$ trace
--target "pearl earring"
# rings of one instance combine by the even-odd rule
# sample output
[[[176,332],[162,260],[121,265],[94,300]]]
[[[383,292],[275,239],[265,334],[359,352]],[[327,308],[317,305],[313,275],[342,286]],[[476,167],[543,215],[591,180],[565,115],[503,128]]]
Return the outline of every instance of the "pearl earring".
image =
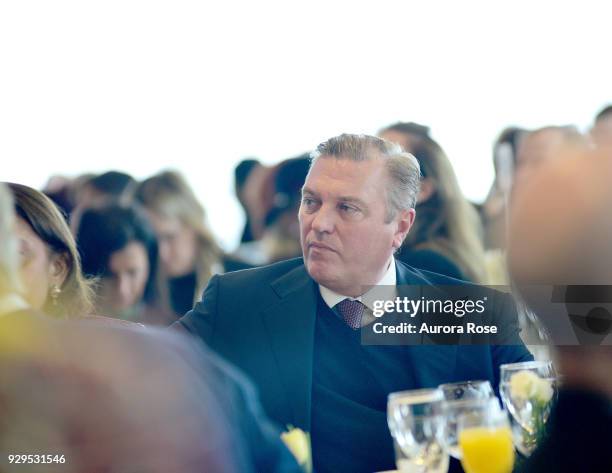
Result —
[[[59,297],[61,293],[61,288],[56,284],[55,284],[51,286],[50,291],[50,295],[53,307],[57,306]]]

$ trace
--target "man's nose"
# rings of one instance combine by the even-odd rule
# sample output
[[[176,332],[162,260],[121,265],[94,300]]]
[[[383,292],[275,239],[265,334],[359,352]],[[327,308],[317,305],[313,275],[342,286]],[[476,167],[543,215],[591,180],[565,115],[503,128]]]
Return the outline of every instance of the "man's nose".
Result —
[[[312,228],[315,232],[320,233],[332,233],[334,229],[335,223],[335,216],[334,211],[327,206],[323,205],[318,209],[313,218],[312,224]]]

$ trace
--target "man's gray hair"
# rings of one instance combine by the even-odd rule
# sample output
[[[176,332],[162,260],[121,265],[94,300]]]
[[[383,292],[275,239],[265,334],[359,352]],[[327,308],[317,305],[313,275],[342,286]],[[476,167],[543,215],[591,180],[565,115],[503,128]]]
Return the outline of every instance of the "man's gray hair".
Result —
[[[15,220],[14,207],[12,196],[6,185],[0,182],[0,282],[0,295],[7,294],[19,290],[18,273],[18,262],[15,256],[18,254],[16,238],[14,232],[14,222]]]
[[[420,187],[420,167],[418,161],[412,154],[403,152],[400,146],[380,138],[368,135],[343,134],[332,138],[318,145],[315,151],[311,153],[311,168],[319,157],[333,157],[339,159],[348,159],[354,161],[366,161],[376,159],[384,160],[389,180],[389,186],[386,186],[386,222],[391,221],[400,211],[410,209],[415,207]]]

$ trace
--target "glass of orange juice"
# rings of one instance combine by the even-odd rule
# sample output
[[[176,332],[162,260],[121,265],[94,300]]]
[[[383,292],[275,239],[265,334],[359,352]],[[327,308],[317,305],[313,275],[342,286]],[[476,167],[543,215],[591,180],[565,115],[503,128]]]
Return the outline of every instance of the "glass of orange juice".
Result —
[[[507,413],[501,409],[497,398],[491,398],[490,402],[482,404],[479,408],[460,416],[458,420],[458,430],[459,446],[461,450],[461,463],[466,473],[511,473],[514,463],[515,456],[512,435],[508,419]]]

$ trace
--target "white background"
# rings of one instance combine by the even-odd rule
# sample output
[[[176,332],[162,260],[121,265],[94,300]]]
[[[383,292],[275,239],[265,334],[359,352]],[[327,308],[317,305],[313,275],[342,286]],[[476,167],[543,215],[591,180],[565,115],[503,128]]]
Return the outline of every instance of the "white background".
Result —
[[[238,160],[251,155],[270,163],[305,152],[327,137],[343,132],[374,132],[397,119],[428,124],[453,161],[464,192],[471,200],[482,201],[492,181],[491,144],[501,129],[508,125],[537,126],[574,123],[586,131],[598,109],[612,100],[611,40],[606,2],[481,1],[448,2],[432,1],[310,2],[230,1],[218,2],[109,0],[103,1],[37,1],[17,0],[0,2],[0,179],[41,187],[50,175],[121,169],[140,179],[167,167],[183,170],[207,209],[210,222],[223,245],[230,250],[237,241],[243,217],[232,195],[232,171]]]

